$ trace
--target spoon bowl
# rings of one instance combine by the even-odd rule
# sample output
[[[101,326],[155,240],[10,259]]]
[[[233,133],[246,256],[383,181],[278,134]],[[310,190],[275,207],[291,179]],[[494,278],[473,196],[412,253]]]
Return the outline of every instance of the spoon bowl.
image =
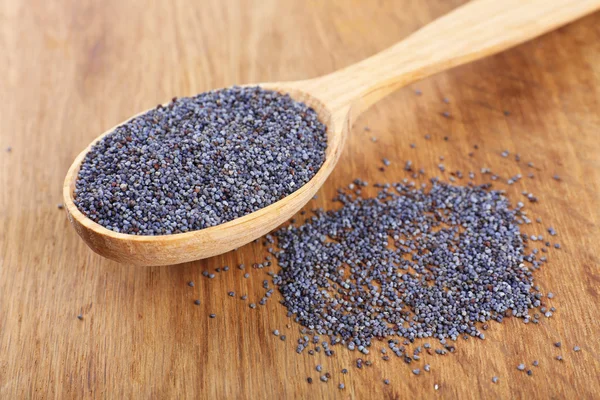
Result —
[[[95,143],[114,131],[115,127],[110,129],[98,137],[83,151],[77,157],[70,168],[65,179],[63,190],[64,204],[69,220],[79,235],[93,251],[107,258],[124,263],[149,266],[176,264],[209,257],[232,250],[266,234],[298,212],[315,194],[330,174],[341,154],[346,134],[341,130],[348,129],[347,124],[334,120],[332,111],[316,98],[289,85],[283,84],[262,84],[262,88],[289,94],[294,100],[303,102],[313,108],[317,113],[320,121],[326,125],[328,141],[324,163],[311,180],[290,195],[266,207],[226,223],[204,229],[182,233],[156,236],[126,234],[115,232],[95,222],[83,214],[74,203],[74,193],[76,181],[82,162]]]
[[[310,181],[288,196],[264,208],[220,225],[190,232],[155,236],[122,234],[108,229],[86,217],[74,204],[74,190],[81,164],[93,145],[116,128],[112,128],[98,137],[76,157],[65,178],[63,189],[64,204],[69,220],[77,232],[90,248],[100,255],[122,263],[150,266],[176,264],[209,257],[232,250],[264,235],[290,218],[310,200],[324,183],[338,161],[353,122],[364,110],[397,88],[443,70],[494,54],[540,35],[599,9],[600,0],[507,0],[500,2],[496,0],[474,0],[431,23],[390,48],[360,62],[325,76],[302,81],[258,84],[262,88],[288,94],[295,100],[305,103],[316,111],[321,122],[327,126],[327,139],[326,160]]]

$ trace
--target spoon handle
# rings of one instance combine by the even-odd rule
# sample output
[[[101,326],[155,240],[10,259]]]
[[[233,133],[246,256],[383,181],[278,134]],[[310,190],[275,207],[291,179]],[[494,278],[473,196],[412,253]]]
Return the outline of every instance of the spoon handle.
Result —
[[[497,53],[531,39],[600,9],[600,0],[473,0],[427,25],[393,46],[371,57],[328,75],[304,82],[302,86],[309,85],[310,91],[336,112],[346,115],[348,108],[352,106],[351,121],[367,108],[388,94],[407,84],[447,69]]]

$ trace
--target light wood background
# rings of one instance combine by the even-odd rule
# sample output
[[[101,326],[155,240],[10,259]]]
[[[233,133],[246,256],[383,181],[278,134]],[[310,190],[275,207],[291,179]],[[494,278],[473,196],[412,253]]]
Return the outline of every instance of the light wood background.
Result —
[[[434,175],[441,154],[448,170],[491,168],[505,178],[530,172],[525,162],[534,161],[536,176],[506,188],[514,202],[524,200],[521,190],[532,192],[541,202],[527,205],[532,217],[541,217],[544,224],[524,228],[528,233],[543,233],[552,224],[563,249],[549,252],[549,263],[535,274],[541,288],[555,292],[556,315],[536,326],[512,319],[490,325],[486,340],[459,341],[454,355],[424,357],[433,370],[416,377],[399,358],[384,362],[376,350],[366,357],[375,364],[359,371],[354,365],[358,354],[339,348],[332,358],[295,354],[298,327],[278,302],[278,293],[265,307],[249,310],[248,303],[260,300],[265,271],[246,269],[252,276],[246,280],[234,265],[259,261],[265,256],[261,244],[252,244],[220,257],[177,266],[142,268],[112,263],[90,252],[55,205],[61,201],[62,180],[73,158],[99,133],[131,115],[166,100],[232,84],[302,79],[327,73],[375,53],[460,4],[459,0],[337,1],[276,0],[248,1],[160,1],[0,0],[0,398],[236,398],[432,398],[600,398],[600,265],[600,14],[595,14],[505,53],[419,82],[390,96],[360,117],[338,166],[312,206],[330,207],[335,190],[358,176],[371,182],[395,181],[406,176],[402,168],[406,160]],[[538,359],[540,364],[531,377],[516,370],[516,365]],[[233,268],[211,280],[202,277],[202,271],[229,264]],[[328,384],[318,381],[317,363],[333,375]],[[231,289],[250,298],[246,302],[226,296]],[[394,163],[384,172],[378,171],[384,156]],[[274,328],[289,336],[284,343],[270,333]],[[510,158],[499,157],[503,149],[511,150]],[[452,119],[441,117],[442,111],[451,111]],[[552,343],[560,340],[564,346],[558,350]],[[517,151],[523,161],[513,161]],[[550,177],[560,173],[560,183]],[[336,389],[344,381],[346,390]]]

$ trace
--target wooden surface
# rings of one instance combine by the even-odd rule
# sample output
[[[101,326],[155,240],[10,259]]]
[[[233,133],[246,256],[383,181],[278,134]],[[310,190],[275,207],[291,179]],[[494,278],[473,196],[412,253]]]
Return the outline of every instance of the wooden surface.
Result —
[[[600,398],[600,347],[600,259],[600,14],[595,14],[500,55],[444,73],[402,89],[375,106],[358,120],[339,163],[316,200],[307,207],[329,207],[336,189],[359,177],[375,183],[405,178],[402,166],[406,160],[436,176],[440,155],[447,169],[476,170],[488,166],[504,178],[529,171],[525,162],[534,161],[535,179],[525,178],[506,189],[513,202],[524,200],[521,191],[533,192],[541,201],[526,205],[533,217],[540,217],[544,223],[523,228],[528,233],[545,233],[546,226],[555,226],[562,249],[549,252],[549,263],[534,275],[541,288],[557,294],[550,304],[558,308],[553,318],[534,326],[513,319],[491,324],[484,341],[458,341],[454,355],[424,357],[433,370],[418,377],[398,358],[384,363],[375,351],[363,358],[374,360],[373,366],[358,371],[354,365],[357,354],[338,348],[334,358],[295,353],[298,328],[275,298],[252,311],[246,302],[226,296],[231,289],[255,302],[261,297],[265,270],[251,270],[248,280],[235,268],[208,281],[201,272],[225,265],[250,264],[264,258],[263,246],[254,244],[215,258],[174,267],[137,268],[108,261],[93,253],[79,238],[56,205],[61,199],[61,183],[72,160],[97,134],[138,111],[171,98],[238,83],[292,80],[323,75],[378,52],[461,3],[457,1],[266,1],[54,2],[1,0],[0,5],[0,237],[0,398],[397,398],[438,396],[448,398]],[[531,377],[516,370],[517,363],[529,364],[536,358],[540,363]],[[327,384],[318,381],[317,363],[334,376]],[[269,333],[275,328],[289,336],[284,343]],[[384,172],[379,171],[382,156],[394,163]],[[499,156],[503,149],[512,151],[509,159]],[[490,382],[495,374],[501,379],[497,385]],[[345,382],[345,391],[337,389],[338,382]],[[561,340],[561,350],[551,343]],[[439,115],[448,110],[452,118]],[[553,360],[560,353],[565,361]]]

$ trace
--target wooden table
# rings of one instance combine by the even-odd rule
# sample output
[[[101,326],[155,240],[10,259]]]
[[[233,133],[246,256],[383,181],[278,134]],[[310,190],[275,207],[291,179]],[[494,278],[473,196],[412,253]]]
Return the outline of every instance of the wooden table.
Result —
[[[491,324],[484,340],[458,341],[454,355],[425,357],[432,370],[417,377],[399,358],[384,362],[376,350],[364,358],[373,360],[373,366],[359,370],[354,366],[358,354],[339,348],[333,358],[295,354],[298,327],[275,298],[252,311],[247,304],[262,297],[264,270],[251,270],[249,280],[236,267],[210,281],[202,276],[203,270],[259,261],[265,256],[261,244],[252,244],[220,257],[183,265],[155,268],[137,268],[110,262],[92,253],[80,240],[60,209],[62,179],[75,155],[99,133],[131,115],[175,96],[189,95],[219,87],[252,82],[300,79],[327,73],[377,52],[462,2],[445,0],[351,1],[264,0],[260,1],[94,1],[64,0],[59,2],[3,0],[0,4],[0,326],[0,398],[233,398],[399,398],[440,396],[450,398],[600,398],[600,270],[600,14],[596,14],[505,53],[411,85],[382,101],[359,119],[341,161],[312,206],[330,207],[335,190],[358,176],[373,183],[403,179],[406,159],[434,175],[441,155],[448,170],[477,171],[488,166],[505,179],[520,172],[525,177],[512,187],[498,182],[495,187],[506,188],[513,203],[524,200],[524,189],[540,198],[539,204],[526,202],[531,215],[544,222],[523,228],[526,233],[543,233],[550,224],[556,228],[563,249],[549,252],[549,263],[534,275],[542,290],[554,292],[555,316],[535,325],[513,319]],[[533,377],[516,370],[516,365],[538,359]],[[333,374],[328,384],[318,381],[317,363]],[[229,290],[250,296],[246,302],[226,296]],[[379,171],[382,156],[393,162],[385,172]],[[270,333],[276,328],[289,337],[285,343]],[[511,150],[508,159],[499,156],[503,149]],[[448,110],[452,118],[439,115]]]

